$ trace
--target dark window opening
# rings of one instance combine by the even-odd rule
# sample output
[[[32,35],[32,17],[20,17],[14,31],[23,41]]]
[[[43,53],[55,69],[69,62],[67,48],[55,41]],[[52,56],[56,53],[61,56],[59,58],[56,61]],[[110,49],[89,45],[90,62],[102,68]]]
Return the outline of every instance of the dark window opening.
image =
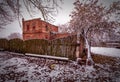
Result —
[[[29,31],[29,25],[27,25],[27,31]]]
[[[33,26],[33,30],[35,30],[35,26]]]
[[[48,36],[46,34],[45,38],[48,39]]]
[[[46,24],[46,31],[48,31],[48,26]]]

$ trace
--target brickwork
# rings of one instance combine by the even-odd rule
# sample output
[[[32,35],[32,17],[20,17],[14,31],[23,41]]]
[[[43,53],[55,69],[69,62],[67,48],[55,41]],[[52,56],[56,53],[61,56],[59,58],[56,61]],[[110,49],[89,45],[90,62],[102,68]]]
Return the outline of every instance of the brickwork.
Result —
[[[50,37],[50,33],[51,31],[58,32],[58,27],[49,23],[46,22],[40,19],[36,19],[28,20],[24,21],[26,20],[22,19],[23,27],[23,38],[24,40],[33,39],[49,39]]]
[[[58,33],[57,35],[56,33],[56,38],[63,38],[69,36],[69,33]]]
[[[22,19],[23,29],[23,38],[24,40],[33,39],[51,39],[62,38],[67,36],[70,34],[66,33],[62,34],[58,33],[58,27],[49,23],[44,21],[39,18],[35,19],[29,20],[26,20]]]

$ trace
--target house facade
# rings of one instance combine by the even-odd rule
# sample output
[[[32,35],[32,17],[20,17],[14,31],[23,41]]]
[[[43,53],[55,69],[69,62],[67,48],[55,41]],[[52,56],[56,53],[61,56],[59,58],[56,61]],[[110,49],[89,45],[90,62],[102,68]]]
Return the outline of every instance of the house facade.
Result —
[[[68,33],[63,33],[65,34],[61,33],[58,33],[58,27],[49,23],[44,21],[39,18],[36,19],[28,20],[26,20],[22,19],[23,31],[23,40],[34,39],[46,39],[51,40],[52,39],[61,38],[65,37],[69,35]]]

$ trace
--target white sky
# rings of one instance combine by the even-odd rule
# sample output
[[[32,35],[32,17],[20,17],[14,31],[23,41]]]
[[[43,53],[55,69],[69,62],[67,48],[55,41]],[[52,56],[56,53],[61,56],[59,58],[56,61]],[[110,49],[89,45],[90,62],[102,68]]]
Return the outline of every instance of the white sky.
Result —
[[[63,0],[63,3],[59,5],[63,8],[61,9],[59,9],[59,11],[56,17],[55,18],[55,22],[52,24],[56,25],[63,24],[69,22],[70,18],[69,16],[73,9],[73,2],[76,0]],[[5,29],[0,29],[0,37],[6,37],[12,33],[17,33],[15,32],[22,34],[22,29],[19,24],[17,20],[15,21],[10,24],[6,26],[5,25]],[[24,19],[27,20],[32,19],[32,18],[31,19],[25,11],[23,14],[24,15]],[[106,4],[108,4],[113,1],[119,1],[117,0],[101,0]],[[35,13],[35,16],[33,18],[41,18],[39,11],[36,15]]]
[[[72,13],[73,5],[73,1],[75,0],[64,0],[63,3],[60,4],[61,8],[60,10],[59,8],[59,11],[57,15],[55,17],[55,22],[52,24],[57,25],[67,23],[70,19],[69,15],[71,11]],[[18,21],[16,20],[10,24],[6,26],[5,25],[5,29],[0,29],[0,37],[6,37],[12,33],[17,33],[15,32],[22,34],[22,28],[20,26]],[[25,13],[27,12],[23,13],[25,21],[26,20],[33,19],[27,14]],[[40,12],[36,13],[33,17],[34,18],[41,18]]]

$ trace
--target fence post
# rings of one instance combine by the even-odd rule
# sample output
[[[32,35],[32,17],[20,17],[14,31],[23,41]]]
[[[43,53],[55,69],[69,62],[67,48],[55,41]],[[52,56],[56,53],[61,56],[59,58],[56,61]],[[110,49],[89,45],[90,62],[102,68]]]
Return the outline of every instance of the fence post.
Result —
[[[80,36],[80,42],[77,46],[77,49],[79,49],[75,52],[79,52],[75,55],[77,55],[77,63],[80,64],[85,64],[87,55],[85,45],[85,39],[81,34]]]

